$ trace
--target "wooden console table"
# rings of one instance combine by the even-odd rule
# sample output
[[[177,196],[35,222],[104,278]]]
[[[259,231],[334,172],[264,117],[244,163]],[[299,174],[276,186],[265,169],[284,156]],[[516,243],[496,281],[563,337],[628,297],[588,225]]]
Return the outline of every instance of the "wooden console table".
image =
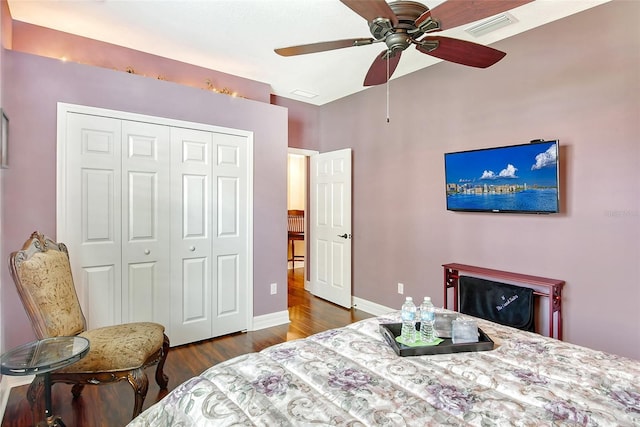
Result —
[[[474,274],[491,279],[499,279],[511,281],[534,290],[534,295],[548,297],[549,303],[549,311],[548,315],[549,325],[549,336],[562,340],[562,313],[561,298],[562,288],[566,281],[561,280],[522,274],[456,263],[450,263],[448,264],[443,264],[444,270],[444,306],[448,309],[448,289],[453,287],[453,310],[458,311],[458,289],[460,273],[461,271]],[[540,290],[541,287],[547,290]],[[557,325],[554,330],[554,323]]]

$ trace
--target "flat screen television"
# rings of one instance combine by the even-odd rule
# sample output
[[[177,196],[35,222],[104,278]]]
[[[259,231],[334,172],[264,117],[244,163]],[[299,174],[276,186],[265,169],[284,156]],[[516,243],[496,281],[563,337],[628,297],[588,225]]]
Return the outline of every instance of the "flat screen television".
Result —
[[[524,144],[448,153],[444,153],[447,210],[454,211],[547,214],[559,212],[559,178],[558,161],[559,145],[557,140],[551,141],[534,141]]]

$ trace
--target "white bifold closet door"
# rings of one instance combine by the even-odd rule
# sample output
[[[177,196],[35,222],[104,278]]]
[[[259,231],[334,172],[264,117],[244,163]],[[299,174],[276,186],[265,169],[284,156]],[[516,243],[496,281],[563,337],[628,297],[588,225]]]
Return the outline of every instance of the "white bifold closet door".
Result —
[[[63,156],[63,185],[59,187],[59,240],[65,242],[69,248],[75,283],[90,328],[134,321],[154,321],[164,324],[173,346],[247,329],[250,314],[248,198],[248,135],[219,132],[71,112],[66,112],[64,131],[59,138],[59,155]]]
[[[246,160],[247,156],[245,138],[237,135],[207,132],[188,129],[172,128],[171,136],[172,158],[177,159],[172,170],[172,187],[176,196],[181,198],[172,204],[172,237],[171,254],[172,264],[171,289],[173,332],[188,342],[199,340],[204,336],[218,336],[246,329],[246,311],[244,307],[248,298],[246,255],[246,214],[247,209],[246,196]]]

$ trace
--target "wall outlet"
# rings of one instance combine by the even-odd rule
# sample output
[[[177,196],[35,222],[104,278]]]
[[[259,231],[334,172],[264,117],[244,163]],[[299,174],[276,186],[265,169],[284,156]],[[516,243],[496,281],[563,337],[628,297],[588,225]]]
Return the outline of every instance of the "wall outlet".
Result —
[[[397,285],[398,293],[400,294],[404,294],[404,284],[399,282]]]
[[[270,291],[271,295],[273,295],[277,294],[277,283],[271,283],[270,287]]]

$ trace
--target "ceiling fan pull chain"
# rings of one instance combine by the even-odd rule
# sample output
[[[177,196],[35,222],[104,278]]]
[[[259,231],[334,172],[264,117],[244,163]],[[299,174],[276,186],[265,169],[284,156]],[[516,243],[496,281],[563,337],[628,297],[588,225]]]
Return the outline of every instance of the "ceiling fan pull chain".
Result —
[[[386,122],[388,123],[390,122],[389,105],[389,77],[390,79],[389,72],[389,61],[391,53],[391,52],[390,48],[387,52],[386,67],[386,115],[387,113]]]

